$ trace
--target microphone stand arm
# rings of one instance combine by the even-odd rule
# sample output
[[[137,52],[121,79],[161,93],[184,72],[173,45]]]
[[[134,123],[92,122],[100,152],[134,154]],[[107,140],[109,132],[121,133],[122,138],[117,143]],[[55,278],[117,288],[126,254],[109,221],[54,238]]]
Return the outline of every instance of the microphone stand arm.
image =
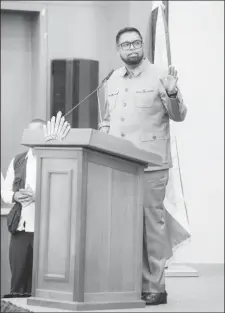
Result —
[[[105,82],[105,80],[103,80],[101,84],[87,96],[82,100],[75,106],[69,111],[64,115],[64,118],[67,116],[82,103],[86,100],[93,94],[101,88]]]

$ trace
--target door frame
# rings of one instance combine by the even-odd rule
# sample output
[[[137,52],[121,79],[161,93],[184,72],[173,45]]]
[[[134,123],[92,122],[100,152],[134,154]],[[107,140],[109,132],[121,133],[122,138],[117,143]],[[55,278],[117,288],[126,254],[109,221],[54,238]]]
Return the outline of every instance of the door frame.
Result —
[[[47,98],[48,82],[48,74],[47,72],[48,68],[47,63],[48,45],[47,41],[48,41],[47,23],[48,19],[48,12],[46,4],[40,3],[33,1],[1,1],[1,11],[27,12],[31,12],[38,13],[38,22],[37,24],[38,36],[37,40],[38,44],[38,55],[37,74],[35,78],[35,95],[34,100],[32,103],[32,108],[33,116],[47,120],[49,113],[48,102]]]

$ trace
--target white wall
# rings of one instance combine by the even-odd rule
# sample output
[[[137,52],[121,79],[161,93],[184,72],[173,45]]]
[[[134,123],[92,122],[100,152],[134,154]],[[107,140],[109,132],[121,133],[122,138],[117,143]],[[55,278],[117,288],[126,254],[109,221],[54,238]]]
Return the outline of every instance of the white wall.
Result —
[[[21,14],[17,12],[5,12],[1,14],[1,96],[1,170],[5,176],[10,160],[17,154],[27,150],[25,147],[20,145],[20,142],[24,127],[26,127],[31,119],[32,113],[31,104],[31,81],[30,77],[32,72],[31,67],[32,52],[31,43],[31,33],[32,25],[29,14]]]
[[[224,262],[224,136],[224,1],[169,1],[169,22],[172,56],[172,63],[177,67],[179,75],[179,85],[182,91],[185,102],[188,107],[186,122],[176,125],[185,196],[189,215],[192,236],[192,242],[185,248],[178,250],[175,260],[179,262],[195,262],[220,263]]]

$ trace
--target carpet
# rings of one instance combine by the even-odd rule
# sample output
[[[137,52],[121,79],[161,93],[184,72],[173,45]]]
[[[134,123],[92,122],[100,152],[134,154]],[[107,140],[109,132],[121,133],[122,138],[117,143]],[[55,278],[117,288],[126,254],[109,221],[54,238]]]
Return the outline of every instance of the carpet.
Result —
[[[1,299],[1,312],[32,312],[32,311],[25,309],[14,304],[10,302],[6,301],[5,301]]]

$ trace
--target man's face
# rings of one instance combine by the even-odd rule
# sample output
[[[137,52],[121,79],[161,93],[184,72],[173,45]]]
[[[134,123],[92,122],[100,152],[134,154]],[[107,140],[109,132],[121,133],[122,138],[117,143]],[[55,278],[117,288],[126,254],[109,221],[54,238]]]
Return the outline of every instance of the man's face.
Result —
[[[142,41],[138,33],[134,32],[129,32],[125,33],[120,36],[118,44],[117,44],[121,59],[123,60],[125,64],[130,65],[138,65],[142,60],[144,56],[143,46]]]

